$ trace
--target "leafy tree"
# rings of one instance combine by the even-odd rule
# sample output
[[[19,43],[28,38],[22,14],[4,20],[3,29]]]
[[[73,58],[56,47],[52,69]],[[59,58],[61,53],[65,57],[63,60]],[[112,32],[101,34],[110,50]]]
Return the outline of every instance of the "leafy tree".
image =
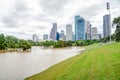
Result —
[[[23,49],[24,51],[31,48],[31,44],[27,41],[23,40],[19,40],[19,42],[18,47]]]
[[[84,46],[84,41],[83,40],[79,40],[75,42],[75,46]]]
[[[115,38],[116,41],[119,42],[120,42],[120,15],[119,17],[114,19],[113,22],[114,25],[116,25]]]
[[[55,42],[53,46],[55,48],[59,48],[66,47],[66,43],[64,41],[60,40],[56,42]]]
[[[66,46],[72,46],[73,44],[73,42],[71,41],[67,41],[66,44]]]
[[[12,36],[6,36],[6,43],[8,48],[17,48],[18,40],[16,37]]]
[[[6,49],[7,46],[5,38],[3,34],[0,34],[0,50],[2,50]]]

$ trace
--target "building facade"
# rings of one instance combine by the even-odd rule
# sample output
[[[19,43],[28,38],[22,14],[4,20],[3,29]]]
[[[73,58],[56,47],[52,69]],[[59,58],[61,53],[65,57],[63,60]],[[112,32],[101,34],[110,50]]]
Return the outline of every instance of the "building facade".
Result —
[[[44,34],[43,36],[43,40],[48,40],[48,34]]]
[[[72,26],[73,25],[70,24],[66,25],[66,41],[72,41],[73,37],[72,39],[73,34],[72,31]]]
[[[89,40],[91,39],[91,26],[90,21],[86,21],[86,39]]]
[[[85,35],[86,31],[85,26],[85,22],[84,18],[83,18],[78,15],[79,16],[75,16],[75,40],[85,40],[86,38],[86,33]]]
[[[110,27],[111,29],[110,24],[110,15],[107,15],[103,16],[103,37],[107,37],[110,36],[111,32]]]
[[[92,30],[92,39],[99,39],[98,35],[98,31],[96,27],[93,27]]]
[[[63,30],[61,30],[60,36],[60,40],[65,41],[66,41],[65,31]]]
[[[37,35],[38,34],[33,34],[33,42],[38,42],[39,38]]]
[[[57,40],[57,23],[53,23],[53,26],[50,33],[50,39],[55,40]]]

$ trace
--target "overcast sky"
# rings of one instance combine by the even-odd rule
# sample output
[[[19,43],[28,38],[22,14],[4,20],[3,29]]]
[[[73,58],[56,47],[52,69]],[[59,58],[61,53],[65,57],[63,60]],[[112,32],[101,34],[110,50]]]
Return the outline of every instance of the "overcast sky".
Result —
[[[68,24],[72,24],[74,29],[74,16],[76,15],[80,15],[80,16],[85,18],[86,21],[90,21],[92,25],[92,27],[96,27],[99,29],[99,33],[101,33],[103,28],[103,15],[107,14],[108,13],[106,9],[106,2],[110,2],[111,4],[111,10],[112,18],[119,16],[120,16],[120,0],[0,0],[0,33],[2,33],[6,35],[12,35],[18,37],[18,38],[31,39],[33,34],[38,34],[38,35],[42,40],[42,35],[48,33],[46,34],[50,34],[50,29],[52,28],[52,24],[53,22],[57,22],[58,26],[58,31],[62,30],[61,29],[65,30],[65,25]]]

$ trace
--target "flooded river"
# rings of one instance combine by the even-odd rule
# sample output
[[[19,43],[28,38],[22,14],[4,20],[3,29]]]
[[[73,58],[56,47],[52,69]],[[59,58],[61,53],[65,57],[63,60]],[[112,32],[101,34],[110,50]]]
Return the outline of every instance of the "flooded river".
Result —
[[[25,79],[25,78],[40,72],[48,68],[53,65],[66,59],[76,55],[80,53],[79,51],[82,49],[75,47],[60,49],[45,49],[38,47],[32,47],[32,51],[30,52],[26,52],[22,53],[18,52],[14,52],[0,53],[0,80],[21,80]]]

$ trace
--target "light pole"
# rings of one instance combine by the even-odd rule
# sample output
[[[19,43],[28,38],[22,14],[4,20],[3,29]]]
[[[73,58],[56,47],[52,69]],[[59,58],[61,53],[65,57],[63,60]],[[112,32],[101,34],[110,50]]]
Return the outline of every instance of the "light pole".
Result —
[[[110,3],[108,2],[105,4],[107,5],[107,9],[109,12],[109,31],[110,33],[109,32],[110,40],[110,45],[111,43],[111,18],[110,7]]]

